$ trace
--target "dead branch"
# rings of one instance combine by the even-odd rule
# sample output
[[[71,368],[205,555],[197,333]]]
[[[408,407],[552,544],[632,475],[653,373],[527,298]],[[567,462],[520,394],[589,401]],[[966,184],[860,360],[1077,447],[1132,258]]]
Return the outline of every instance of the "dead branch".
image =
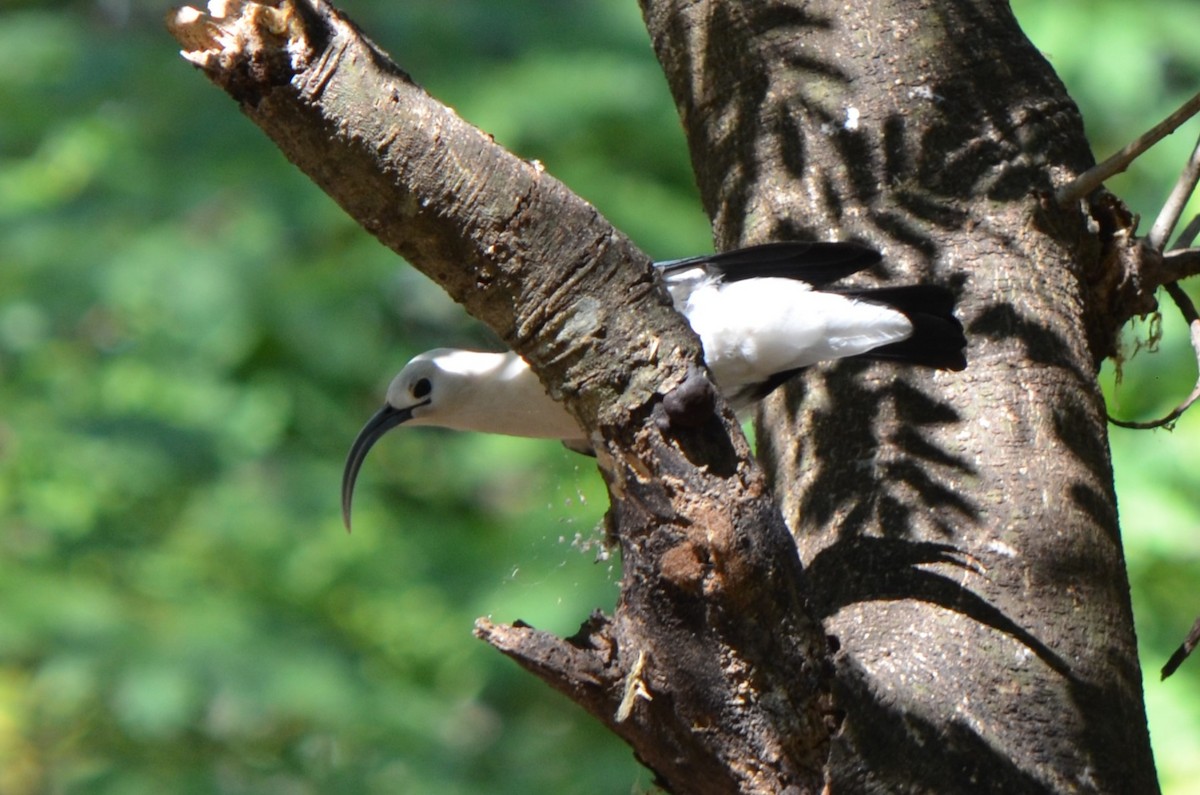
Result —
[[[1164,680],[1173,674],[1186,659],[1200,642],[1200,618],[1197,618],[1185,639],[1178,649],[1173,653],[1161,670],[1161,679]]]
[[[1092,193],[1111,177],[1126,170],[1136,158],[1175,130],[1200,110],[1200,94],[1199,92],[1160,123],[1108,158],[1059,188],[1055,194],[1055,201],[1061,207],[1067,207]]]
[[[1200,180],[1200,141],[1199,139],[1168,198],[1165,202],[1147,238],[1147,244],[1157,251],[1163,250],[1197,185]]]

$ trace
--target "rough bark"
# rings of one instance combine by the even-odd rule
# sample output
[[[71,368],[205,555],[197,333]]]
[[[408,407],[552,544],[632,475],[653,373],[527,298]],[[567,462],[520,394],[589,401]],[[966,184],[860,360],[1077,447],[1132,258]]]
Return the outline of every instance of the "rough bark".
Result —
[[[836,702],[847,718],[835,738],[830,771],[834,792],[1156,792],[1096,366],[1111,351],[1117,273],[1101,255],[1125,243],[1126,222],[1107,199],[1062,213],[1045,199],[1054,186],[1092,165],[1078,112],[1047,63],[1025,38],[1004,2],[726,3],[643,0],[644,11],[686,127],[701,190],[722,245],[799,236],[863,239],[885,250],[888,274],[958,285],[970,343],[968,371],[948,376],[850,364],[816,369],[768,404],[759,427],[760,451],[806,564],[815,607],[838,642]]]
[[[428,96],[323,0],[227,1],[219,19],[183,13],[171,24],[187,55],[355,219],[432,278],[524,356],[591,434],[612,501],[609,522],[623,554],[622,596],[614,617],[595,616],[567,641],[522,625],[479,624],[479,634],[589,710],[629,743],[669,790],[677,792],[1155,792],[1095,365],[1112,337],[1103,311],[1116,288],[1103,263],[1121,237],[1120,213],[1061,212],[1039,198],[1090,163],[1077,113],[1051,71],[1019,32],[1004,2],[762,2],[642,0],[647,23],[680,107],[706,207],[721,245],[796,237],[861,239],[885,249],[888,275],[957,285],[972,344],[965,375],[932,375],[854,364],[818,369],[769,406],[759,436],[794,543],[736,426],[702,373],[698,343],[654,284],[645,257],[591,208],[534,165],[517,160]],[[835,634],[841,650],[831,659],[823,628]]]

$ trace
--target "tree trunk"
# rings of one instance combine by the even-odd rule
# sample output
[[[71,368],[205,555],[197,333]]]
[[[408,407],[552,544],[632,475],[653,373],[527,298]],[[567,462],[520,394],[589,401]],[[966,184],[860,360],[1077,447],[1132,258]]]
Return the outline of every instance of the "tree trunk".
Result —
[[[758,424],[761,454],[808,571],[812,603],[838,645],[836,703],[847,712],[830,760],[837,791],[1155,791],[1097,369],[1113,333],[1088,340],[1099,307],[1087,280],[1103,244],[1080,207],[1061,212],[1044,199],[1051,189],[1092,164],[1078,111],[1049,66],[1021,32],[1005,2],[978,2],[738,3],[644,2],[646,18],[684,120],[701,190],[721,245],[800,236],[865,239],[884,250],[889,276],[959,285],[970,346],[968,371],[951,375],[852,365],[814,369],[768,403]]]
[[[965,374],[929,374],[855,362],[815,369],[767,404],[759,426],[760,451],[791,536],[736,425],[702,372],[699,346],[653,281],[644,257],[592,209],[535,166],[512,157],[425,94],[322,0],[229,3],[223,19],[183,12],[171,23],[188,56],[360,223],[438,282],[521,353],[590,433],[613,501],[608,523],[623,553],[622,596],[614,617],[593,616],[573,639],[480,621],[479,633],[607,723],[673,792],[1155,792],[1096,368],[1115,328],[1096,282],[1116,229],[1088,206],[1059,210],[1044,197],[1091,162],[1077,110],[1001,1],[746,3],[642,0],[645,17],[684,121],[701,191],[720,246],[788,238],[859,239],[884,249],[889,279],[938,281],[958,288],[971,345]]]

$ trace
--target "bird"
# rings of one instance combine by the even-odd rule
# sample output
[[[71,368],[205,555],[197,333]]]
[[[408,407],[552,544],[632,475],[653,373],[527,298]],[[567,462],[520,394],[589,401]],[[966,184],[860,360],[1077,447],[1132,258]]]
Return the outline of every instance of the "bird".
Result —
[[[853,242],[773,242],[723,252],[653,263],[677,310],[682,313],[701,340],[706,363],[715,384],[735,411],[745,410],[804,369],[818,362],[846,358],[884,360],[954,371],[966,368],[966,340],[961,323],[954,315],[955,295],[946,287],[927,284],[829,289],[831,284],[881,262],[882,256],[876,249]],[[588,449],[583,430],[562,404],[552,399],[526,361],[514,352],[491,352],[438,348],[417,355],[390,381],[384,406],[371,417],[354,440],[346,460],[342,484],[342,519],[349,530],[353,488],[367,453],[387,431],[402,424],[561,440],[573,449]]]

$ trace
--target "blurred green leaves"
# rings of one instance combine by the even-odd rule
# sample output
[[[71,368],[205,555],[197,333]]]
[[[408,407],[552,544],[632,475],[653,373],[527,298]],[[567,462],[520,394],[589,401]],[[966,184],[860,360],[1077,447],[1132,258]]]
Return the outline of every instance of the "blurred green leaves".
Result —
[[[397,434],[377,448],[360,487],[355,534],[340,528],[338,486],[345,447],[380,399],[387,380],[413,353],[436,344],[489,344],[447,299],[369,238],[279,156],[224,96],[178,58],[154,3],[23,4],[0,24],[0,394],[0,792],[591,792],[597,786],[627,790],[640,774],[626,749],[469,635],[475,616],[491,613],[568,633],[596,606],[610,607],[616,594],[614,567],[571,541],[596,541],[604,497],[593,467],[553,445],[424,433]],[[598,41],[592,78],[600,81],[611,56]],[[538,762],[551,748],[570,763]],[[480,91],[464,73],[461,95]],[[563,58],[587,57],[571,46]]]

